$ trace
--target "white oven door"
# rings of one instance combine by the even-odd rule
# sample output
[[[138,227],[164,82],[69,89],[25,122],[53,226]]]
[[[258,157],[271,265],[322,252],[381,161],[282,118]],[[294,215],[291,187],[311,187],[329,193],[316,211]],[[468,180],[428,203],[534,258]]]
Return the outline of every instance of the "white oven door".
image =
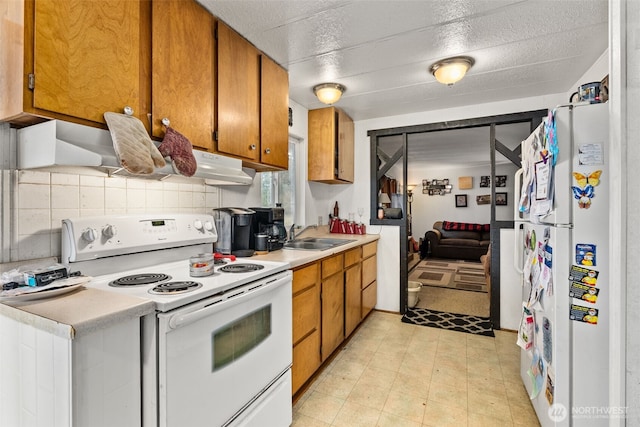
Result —
[[[205,426],[220,426],[248,411],[265,400],[260,398],[266,388],[290,368],[292,361],[292,323],[291,272],[287,271],[243,286],[219,296],[215,296],[166,313],[158,313],[158,375],[159,425],[174,427]],[[275,424],[285,426],[291,423],[291,388],[289,380],[288,393],[277,393],[278,403],[271,398],[266,401],[280,407],[285,395],[287,411],[282,414],[283,422]]]

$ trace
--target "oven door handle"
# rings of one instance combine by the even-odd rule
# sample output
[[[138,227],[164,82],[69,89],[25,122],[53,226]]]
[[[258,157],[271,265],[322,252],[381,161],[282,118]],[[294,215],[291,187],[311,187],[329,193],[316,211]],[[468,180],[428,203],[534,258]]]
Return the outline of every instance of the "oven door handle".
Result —
[[[194,311],[182,313],[177,313],[170,317],[168,324],[170,329],[176,329],[195,322],[221,310],[221,307],[228,308],[229,304],[234,305],[242,302],[247,298],[252,298],[266,293],[287,283],[292,281],[292,274],[288,270],[285,275],[278,275],[277,277],[264,279],[253,283],[238,290],[231,290],[226,293],[211,300],[211,303],[201,308]]]

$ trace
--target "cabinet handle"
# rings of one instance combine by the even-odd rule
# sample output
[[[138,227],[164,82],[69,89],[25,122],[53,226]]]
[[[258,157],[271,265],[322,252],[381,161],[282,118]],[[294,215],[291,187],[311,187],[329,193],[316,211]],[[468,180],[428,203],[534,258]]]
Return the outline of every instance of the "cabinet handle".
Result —
[[[256,149],[256,145],[255,144],[251,144],[249,147],[250,150],[254,150]]]
[[[128,116],[132,116],[134,112],[134,110],[129,106],[125,106],[124,109],[124,114]]]
[[[166,117],[162,119],[161,122],[164,126],[169,127],[170,125],[170,120]]]
[[[267,148],[264,150],[265,154],[270,154],[271,152],[270,148]]]

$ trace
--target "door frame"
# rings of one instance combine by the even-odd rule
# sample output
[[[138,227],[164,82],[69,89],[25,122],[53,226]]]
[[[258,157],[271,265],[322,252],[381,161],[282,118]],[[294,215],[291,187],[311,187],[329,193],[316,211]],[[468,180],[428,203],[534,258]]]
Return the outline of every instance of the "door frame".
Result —
[[[537,127],[548,114],[548,109],[542,109],[523,112],[489,116],[458,120],[375,130],[370,130],[366,133],[370,139],[370,225],[377,225],[398,226],[400,235],[399,244],[399,251],[401,261],[399,275],[399,291],[400,311],[402,315],[407,311],[408,295],[408,218],[406,214],[403,219],[377,219],[376,212],[377,206],[378,183],[380,178],[393,163],[388,162],[378,170],[378,142],[381,137],[402,136],[403,146],[389,160],[398,161],[402,158],[403,166],[402,181],[407,184],[407,152],[408,134],[490,126],[490,141],[491,182],[495,183],[496,168],[495,159],[496,151],[503,155],[516,165],[520,167],[520,146],[513,150],[505,146],[495,138],[495,126],[514,123],[529,122],[531,132]],[[515,221],[496,221],[495,188],[492,184],[491,193],[492,197],[491,210],[490,238],[491,242],[491,286],[490,319],[495,329],[500,329],[500,229],[513,229]],[[403,198],[403,212],[407,212],[407,195],[404,191]]]

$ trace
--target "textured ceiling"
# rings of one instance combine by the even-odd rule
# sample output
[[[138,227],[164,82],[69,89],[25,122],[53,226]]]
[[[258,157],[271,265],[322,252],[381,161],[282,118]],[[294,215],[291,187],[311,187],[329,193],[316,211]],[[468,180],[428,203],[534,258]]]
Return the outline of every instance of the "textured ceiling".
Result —
[[[290,98],[308,109],[324,107],[312,93],[313,85],[324,82],[339,82],[348,88],[337,104],[356,120],[366,119],[489,102],[566,92],[602,54],[608,46],[608,8],[606,0],[550,0],[546,1],[470,0],[375,1],[313,0],[265,1],[237,0],[230,1],[200,0],[202,4],[289,71]],[[442,58],[467,54],[475,59],[475,64],[464,80],[451,87],[438,84],[427,70],[432,63]]]

